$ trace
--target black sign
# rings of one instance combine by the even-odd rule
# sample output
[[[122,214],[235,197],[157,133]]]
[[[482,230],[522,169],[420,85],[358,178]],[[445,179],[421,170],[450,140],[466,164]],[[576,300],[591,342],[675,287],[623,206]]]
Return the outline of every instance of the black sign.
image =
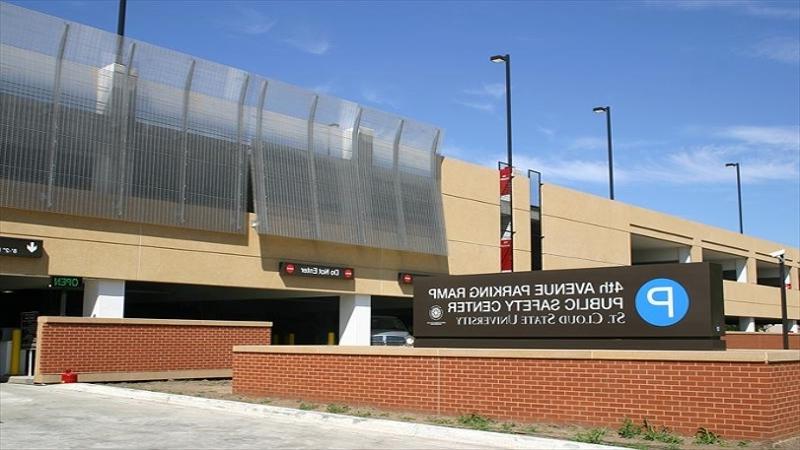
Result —
[[[628,348],[725,348],[720,338],[724,331],[721,267],[707,263],[654,265],[608,268],[506,273],[499,274],[421,278],[415,282],[414,312],[415,346],[492,347]]]
[[[36,348],[36,344],[37,324],[39,313],[38,311],[30,311],[20,313],[21,319],[21,348],[29,350]]]
[[[349,280],[354,279],[355,274],[353,268],[339,267],[335,267],[313,264],[290,262],[280,262],[279,267],[281,274],[287,276],[319,277],[324,278],[344,279]]]
[[[51,289],[70,290],[83,290],[83,281],[81,277],[67,276],[51,276],[49,286]]]
[[[0,237],[0,257],[5,256],[26,257],[41,258],[43,251],[43,240],[27,239],[22,239],[6,237]]]

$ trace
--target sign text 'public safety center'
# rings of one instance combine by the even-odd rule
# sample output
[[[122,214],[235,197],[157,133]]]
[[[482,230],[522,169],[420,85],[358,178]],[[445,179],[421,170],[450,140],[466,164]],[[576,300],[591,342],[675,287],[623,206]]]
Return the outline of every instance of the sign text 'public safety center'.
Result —
[[[707,263],[668,264],[592,269],[562,270],[457,276],[427,277],[416,280],[414,303],[414,329],[417,347],[553,348],[723,349],[724,320],[721,267]]]

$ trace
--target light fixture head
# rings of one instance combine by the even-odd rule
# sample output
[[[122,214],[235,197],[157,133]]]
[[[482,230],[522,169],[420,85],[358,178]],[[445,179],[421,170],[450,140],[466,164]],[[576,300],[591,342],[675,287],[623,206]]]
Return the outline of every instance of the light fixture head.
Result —
[[[495,63],[506,62],[507,60],[507,56],[501,55],[495,55],[490,57],[490,61]]]
[[[783,259],[786,252],[786,250],[785,249],[781,249],[770,253],[770,255],[771,257],[780,259],[782,260]]]
[[[734,167],[738,166],[738,163],[727,163],[726,162],[725,167]]]
[[[606,106],[599,106],[593,108],[593,112],[598,113],[604,113],[608,111],[608,107]]]

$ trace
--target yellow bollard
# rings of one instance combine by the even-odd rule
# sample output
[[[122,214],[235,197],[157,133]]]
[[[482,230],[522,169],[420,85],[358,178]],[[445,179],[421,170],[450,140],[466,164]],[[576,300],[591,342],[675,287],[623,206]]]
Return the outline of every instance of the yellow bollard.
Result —
[[[21,329],[12,329],[12,343],[10,371],[10,375],[19,375],[20,371],[21,335]]]
[[[327,337],[327,345],[335,345],[335,333],[333,332],[328,332]]]
[[[295,343],[295,334],[293,333],[289,333],[288,338],[288,345],[294,345]]]

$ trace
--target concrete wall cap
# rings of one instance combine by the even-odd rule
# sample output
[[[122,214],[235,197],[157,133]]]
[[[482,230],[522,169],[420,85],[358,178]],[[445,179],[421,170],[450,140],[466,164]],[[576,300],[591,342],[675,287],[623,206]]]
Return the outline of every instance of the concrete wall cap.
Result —
[[[437,357],[557,359],[596,360],[628,360],[714,362],[750,362],[761,363],[800,362],[800,352],[793,350],[762,350],[734,349],[723,351],[667,351],[645,350],[576,350],[554,349],[479,349],[433,348],[350,346],[333,346],[243,345],[234,347],[234,353],[306,354],[351,355],[405,357]]]
[[[37,321],[41,324],[56,323],[85,324],[88,325],[142,325],[165,326],[207,326],[230,327],[272,327],[272,322],[262,321],[229,321],[207,320],[153,319],[129,318],[113,318],[79,317],[43,316],[39,316]]]

